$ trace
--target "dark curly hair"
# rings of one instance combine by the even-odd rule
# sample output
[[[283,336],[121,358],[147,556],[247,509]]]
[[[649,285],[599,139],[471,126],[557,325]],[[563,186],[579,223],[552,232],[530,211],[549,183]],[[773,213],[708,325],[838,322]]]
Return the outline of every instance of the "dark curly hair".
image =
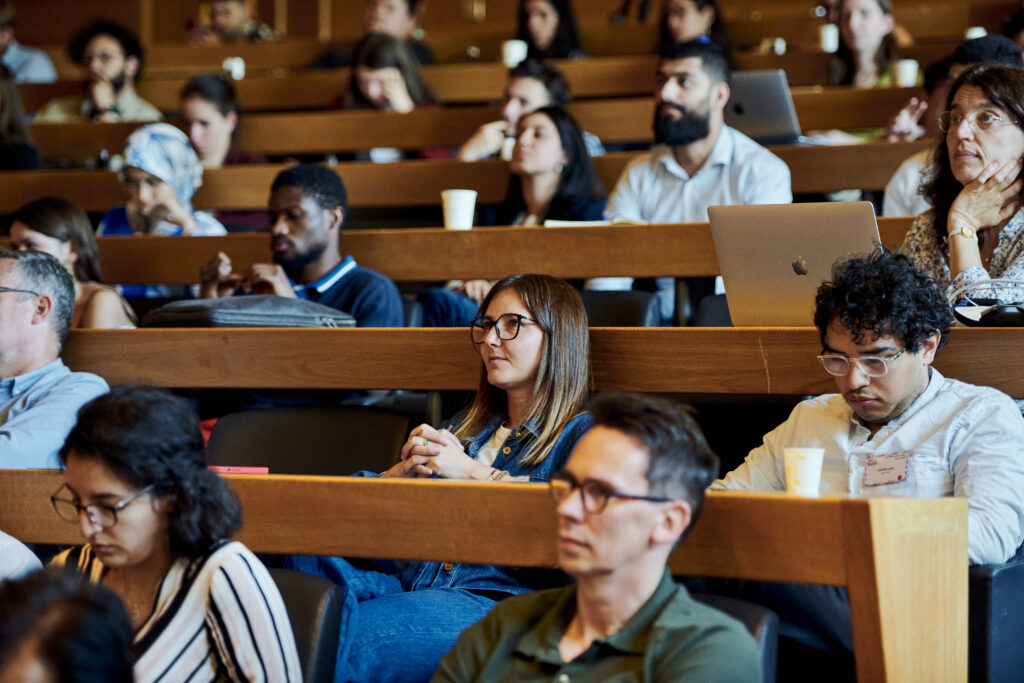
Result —
[[[179,556],[195,557],[205,554],[234,535],[242,524],[241,507],[232,489],[223,479],[207,468],[203,437],[199,429],[197,417],[185,402],[163,389],[145,386],[120,386],[88,402],[79,410],[77,420],[59,453],[65,465],[70,455],[100,461],[116,475],[139,489],[152,485],[154,497],[167,497],[171,504],[168,522],[171,552]]]
[[[952,318],[949,304],[933,280],[922,273],[907,256],[878,247],[872,254],[838,263],[832,268],[832,280],[825,282],[818,288],[814,318],[824,348],[829,323],[835,318],[861,342],[867,332],[875,339],[890,336],[900,339],[910,353],[921,350],[922,342],[936,333],[941,335],[939,347],[946,343]]]
[[[131,622],[122,602],[112,590],[77,573],[62,568],[50,567],[17,580],[0,581],[0,669],[5,670],[26,647],[35,651],[37,658],[45,663],[52,673],[49,679],[63,683],[131,683],[133,662]]]
[[[144,56],[143,49],[137,37],[133,32],[121,25],[112,21],[100,20],[89,25],[73,37],[68,47],[68,53],[74,64],[82,65],[86,46],[94,38],[100,35],[105,35],[109,36],[119,43],[126,59],[133,57],[137,58],[138,68],[133,80],[137,81],[140,77],[143,69]]]
[[[1024,70],[1002,66],[977,65],[964,71],[951,86],[945,108],[949,110],[958,91],[965,86],[977,87],[992,104],[1008,113],[1018,127],[1024,127]],[[940,135],[932,157],[934,161],[921,187],[921,193],[934,207],[933,225],[938,241],[945,251],[944,239],[948,233],[947,221],[950,208],[964,186],[953,175],[946,135]],[[984,231],[980,236],[982,243],[991,231]]]

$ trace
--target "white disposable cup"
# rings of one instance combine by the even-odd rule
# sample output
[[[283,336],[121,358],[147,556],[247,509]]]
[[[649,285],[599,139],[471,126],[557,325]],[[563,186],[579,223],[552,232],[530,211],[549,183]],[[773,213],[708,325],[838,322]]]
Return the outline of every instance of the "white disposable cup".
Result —
[[[838,51],[840,37],[838,25],[831,23],[827,23],[820,26],[819,33],[820,46],[822,50],[827,53],[834,53]]]
[[[222,68],[231,78],[233,80],[241,80],[245,78],[246,66],[244,59],[241,57],[228,57],[223,61]]]
[[[897,61],[896,66],[896,81],[898,86],[907,88],[916,86],[919,66],[917,61],[910,59],[902,59]]]
[[[513,151],[516,140],[516,138],[512,136],[506,136],[503,140],[500,152],[500,157],[505,161],[510,161],[512,158]]]
[[[441,192],[445,228],[455,230],[468,230],[472,228],[477,191],[462,189],[449,189]]]
[[[527,58],[528,50],[528,45],[524,40],[513,39],[502,42],[502,60],[505,66],[510,69],[514,68]]]
[[[984,26],[973,26],[966,29],[965,34],[965,40],[971,40],[979,38],[984,37],[989,34],[988,33]]]
[[[818,497],[820,486],[824,448],[784,447],[784,463],[787,493],[794,496],[811,497]]]

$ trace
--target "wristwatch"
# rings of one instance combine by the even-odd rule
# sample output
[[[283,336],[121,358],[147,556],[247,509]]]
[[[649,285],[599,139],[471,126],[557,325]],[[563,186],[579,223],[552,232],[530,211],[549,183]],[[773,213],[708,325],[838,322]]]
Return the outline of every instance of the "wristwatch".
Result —
[[[947,244],[953,237],[960,236],[977,242],[977,238],[976,231],[970,227],[965,226],[951,233],[944,239]]]

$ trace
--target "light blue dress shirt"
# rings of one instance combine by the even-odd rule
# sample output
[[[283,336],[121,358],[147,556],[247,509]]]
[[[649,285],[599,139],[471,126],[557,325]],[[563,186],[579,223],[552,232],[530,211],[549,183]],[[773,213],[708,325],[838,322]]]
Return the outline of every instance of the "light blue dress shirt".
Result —
[[[49,83],[57,80],[57,74],[51,59],[43,52],[36,49],[25,47],[12,40],[8,47],[0,58],[0,62],[14,74],[16,83],[28,82],[41,83]]]
[[[76,421],[79,408],[89,400],[108,391],[108,385],[103,379],[91,373],[71,372],[59,358],[29,373],[0,380],[0,469],[60,469],[58,452]]]

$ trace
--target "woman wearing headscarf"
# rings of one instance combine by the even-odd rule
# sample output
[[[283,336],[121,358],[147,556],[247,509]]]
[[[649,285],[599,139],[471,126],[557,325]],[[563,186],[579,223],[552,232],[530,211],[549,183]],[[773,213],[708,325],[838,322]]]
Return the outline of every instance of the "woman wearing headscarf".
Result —
[[[202,182],[203,167],[188,138],[181,130],[167,123],[155,123],[141,127],[129,137],[124,150],[124,162],[119,178],[127,196],[127,203],[111,210],[105,215],[97,232],[101,236],[143,234],[164,235],[226,235],[225,227],[209,213],[193,210],[192,197]]]

